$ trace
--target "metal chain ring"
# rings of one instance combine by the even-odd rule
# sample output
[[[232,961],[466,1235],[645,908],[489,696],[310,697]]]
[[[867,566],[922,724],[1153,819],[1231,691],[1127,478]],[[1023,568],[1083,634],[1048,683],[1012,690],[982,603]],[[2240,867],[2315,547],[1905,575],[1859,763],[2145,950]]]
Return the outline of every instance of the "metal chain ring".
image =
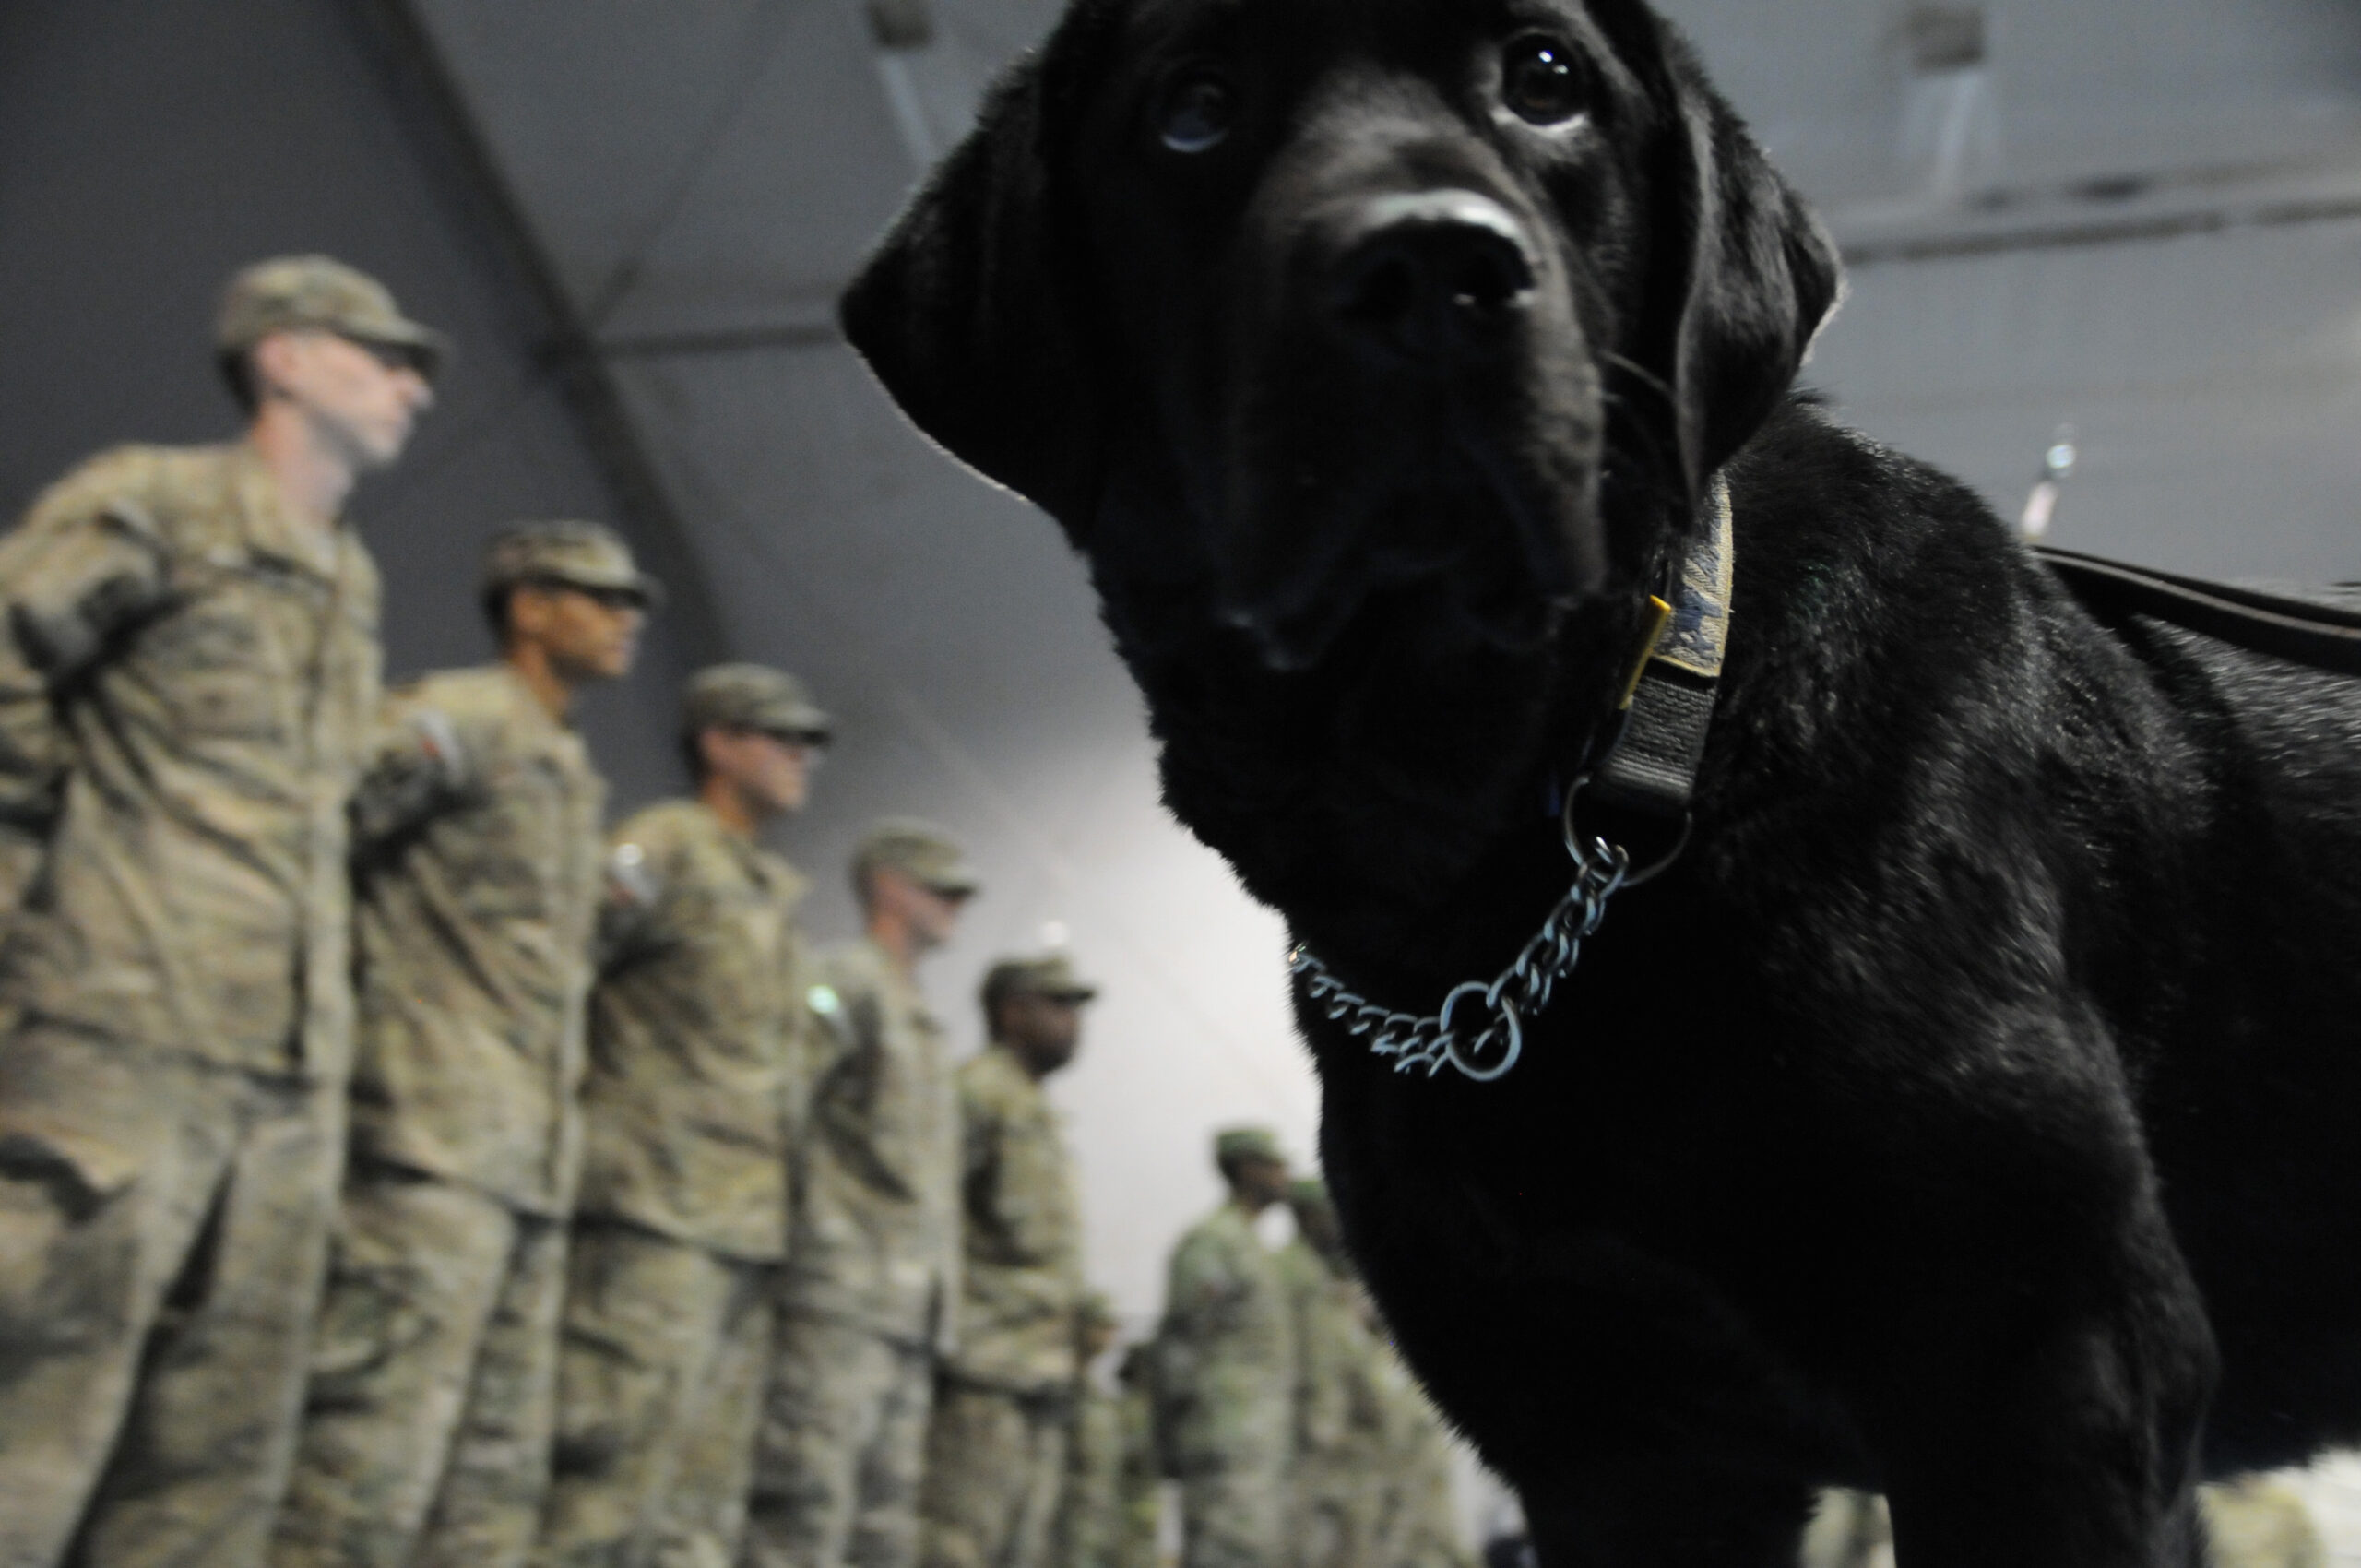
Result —
[[[1576,968],[1583,942],[1597,930],[1611,897],[1633,881],[1629,857],[1621,848],[1574,831],[1570,796],[1563,825],[1566,847],[1577,868],[1573,885],[1513,962],[1490,982],[1469,981],[1453,990],[1434,1015],[1420,1017],[1383,1008],[1349,989],[1304,943],[1289,950],[1287,965],[1311,1002],[1401,1073],[1423,1068],[1430,1078],[1448,1065],[1477,1083],[1494,1082],[1513,1069],[1522,1055],[1524,1022],[1546,1008],[1556,985]]]

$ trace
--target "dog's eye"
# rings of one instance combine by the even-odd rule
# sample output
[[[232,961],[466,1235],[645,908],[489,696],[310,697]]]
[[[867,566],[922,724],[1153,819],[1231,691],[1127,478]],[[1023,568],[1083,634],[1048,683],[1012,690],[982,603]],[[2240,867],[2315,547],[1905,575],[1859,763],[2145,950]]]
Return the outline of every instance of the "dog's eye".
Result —
[[[1520,117],[1535,125],[1553,125],[1572,117],[1584,106],[1583,81],[1572,50],[1560,40],[1536,35],[1510,43],[1502,61],[1501,95],[1506,105]]]
[[[1171,83],[1165,95],[1159,117],[1159,135],[1165,146],[1176,152],[1193,154],[1207,151],[1226,139],[1236,123],[1238,93],[1226,79],[1209,71],[1199,68],[1181,75]]]

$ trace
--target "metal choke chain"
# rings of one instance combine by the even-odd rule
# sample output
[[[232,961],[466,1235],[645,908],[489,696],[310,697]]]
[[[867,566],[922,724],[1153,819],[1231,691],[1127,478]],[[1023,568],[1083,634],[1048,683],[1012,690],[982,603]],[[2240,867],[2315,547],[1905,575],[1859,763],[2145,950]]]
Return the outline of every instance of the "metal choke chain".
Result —
[[[1579,836],[1572,829],[1570,801],[1565,842],[1577,869],[1574,884],[1512,965],[1489,982],[1469,981],[1450,992],[1435,1015],[1420,1017],[1386,1009],[1352,991],[1306,945],[1299,942],[1288,952],[1288,969],[1302,981],[1308,997],[1356,1038],[1367,1039],[1373,1053],[1391,1060],[1398,1073],[1423,1067],[1431,1077],[1449,1065],[1477,1083],[1491,1082],[1508,1074],[1522,1055],[1524,1021],[1546,1008],[1556,984],[1573,972],[1584,940],[1597,929],[1611,897],[1635,880],[1626,850],[1599,838]],[[1480,1010],[1480,1028],[1459,1019],[1460,1011],[1472,1004]]]

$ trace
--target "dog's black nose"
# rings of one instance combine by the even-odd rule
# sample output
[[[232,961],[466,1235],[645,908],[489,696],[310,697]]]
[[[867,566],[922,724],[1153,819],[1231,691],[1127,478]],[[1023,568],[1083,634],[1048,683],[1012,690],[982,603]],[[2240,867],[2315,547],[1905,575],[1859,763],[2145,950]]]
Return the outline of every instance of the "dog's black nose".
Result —
[[[1331,308],[1334,318],[1349,335],[1415,361],[1445,362],[1487,351],[1500,342],[1505,327],[1520,313],[1535,287],[1534,268],[1523,226],[1500,204],[1472,191],[1452,190],[1377,197],[1353,211],[1333,277]]]

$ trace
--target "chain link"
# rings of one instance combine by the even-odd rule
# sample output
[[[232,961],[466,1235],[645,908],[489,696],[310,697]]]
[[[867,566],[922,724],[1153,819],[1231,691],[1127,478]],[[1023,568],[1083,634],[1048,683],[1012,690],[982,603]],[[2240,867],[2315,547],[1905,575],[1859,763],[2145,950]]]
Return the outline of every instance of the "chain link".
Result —
[[[1435,1014],[1422,1017],[1386,1009],[1349,989],[1305,944],[1298,943],[1288,951],[1287,965],[1311,1002],[1401,1073],[1423,1068],[1430,1078],[1448,1065],[1478,1084],[1503,1077],[1522,1056],[1524,1023],[1546,1008],[1556,985],[1576,968],[1583,943],[1599,926],[1610,897],[1635,880],[1626,850],[1596,837],[1572,832],[1570,800],[1565,842],[1577,869],[1574,884],[1513,963],[1490,982],[1469,981],[1452,991]],[[1478,1009],[1478,1018],[1462,1022],[1458,1014],[1469,1006]]]

